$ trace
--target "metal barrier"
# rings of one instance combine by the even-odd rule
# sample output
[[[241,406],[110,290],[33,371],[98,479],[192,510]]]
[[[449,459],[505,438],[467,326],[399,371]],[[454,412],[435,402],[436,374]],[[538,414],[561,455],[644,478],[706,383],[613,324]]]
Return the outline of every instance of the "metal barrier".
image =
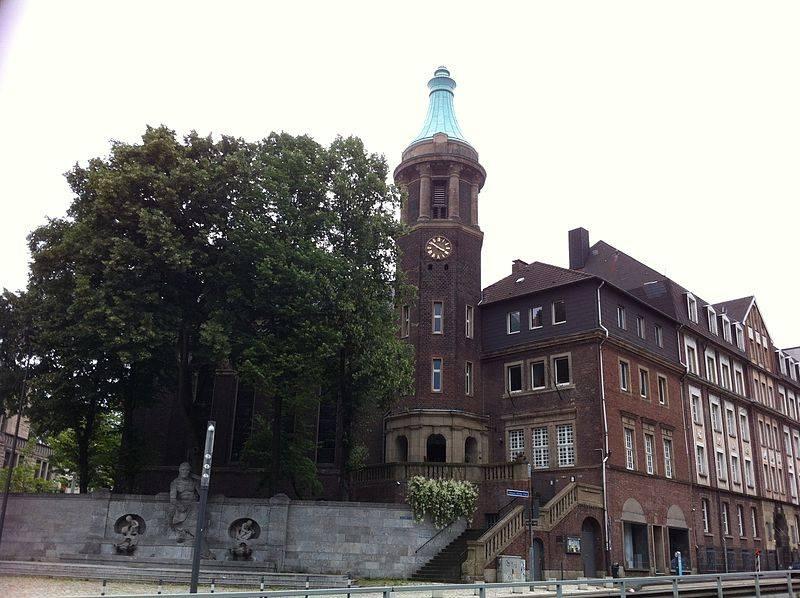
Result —
[[[773,594],[777,591],[792,598],[796,598],[795,586],[800,583],[800,571],[785,570],[781,571],[675,576],[608,578],[487,583],[440,584],[314,589],[222,592],[169,594],[170,598],[281,598],[331,596],[350,597],[369,594],[382,594],[382,598],[403,598],[395,595],[407,592],[420,592],[427,593],[464,590],[465,594],[487,598],[487,590],[504,589],[545,589],[559,598],[569,594],[569,588],[579,586],[594,586],[598,589],[592,595],[618,596],[622,597],[641,592],[646,586],[648,595],[660,595],[680,598],[681,592],[716,591],[717,598],[721,598],[737,589],[754,592],[746,595],[760,598],[762,591]],[[114,594],[114,598],[157,598],[157,594]],[[586,589],[575,595],[586,594]],[[83,598],[96,598],[96,595]]]

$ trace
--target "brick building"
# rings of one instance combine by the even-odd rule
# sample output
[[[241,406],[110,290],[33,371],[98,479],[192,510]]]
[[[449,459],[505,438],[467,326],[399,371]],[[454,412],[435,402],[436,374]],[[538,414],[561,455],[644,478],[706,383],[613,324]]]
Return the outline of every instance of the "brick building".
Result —
[[[413,395],[400,399],[387,413],[363,414],[368,464],[350,475],[352,500],[402,501],[406,480],[415,475],[473,480],[480,488],[478,514],[456,549],[466,551],[464,561],[435,572],[438,577],[491,578],[499,553],[525,555],[536,577],[598,575],[619,563],[627,575],[669,573],[673,554],[680,550],[685,568],[698,572],[753,569],[758,552],[762,569],[785,566],[794,559],[800,540],[800,348],[776,349],[753,296],[713,304],[602,240],[591,245],[587,229],[569,231],[569,268],[514,260],[509,275],[482,290],[479,197],[487,176],[476,150],[460,130],[453,106],[455,82],[442,66],[430,81],[429,111],[420,133],[403,152],[393,177],[404,193],[401,218],[408,231],[400,238],[401,268],[418,291],[413,302],[399,308],[398,334],[414,347],[416,363]],[[215,491],[234,496],[258,494],[257,476],[239,466],[235,455],[264,399],[252,390],[237,386],[236,372],[220,370],[205,384],[209,414],[217,420],[219,450],[215,447]],[[319,413],[317,463],[329,499],[336,497],[334,416],[323,407]],[[160,491],[174,474],[174,466],[163,465],[144,491]],[[508,489],[530,491],[531,501],[509,498]],[[178,450],[169,463],[185,458]]]

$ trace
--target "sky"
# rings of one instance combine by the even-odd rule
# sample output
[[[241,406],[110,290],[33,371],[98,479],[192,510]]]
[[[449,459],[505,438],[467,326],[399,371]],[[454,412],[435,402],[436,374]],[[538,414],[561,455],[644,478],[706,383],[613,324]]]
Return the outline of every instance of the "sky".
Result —
[[[457,82],[455,105],[460,125],[489,174],[480,198],[480,225],[484,233],[483,286],[509,274],[513,258],[567,266],[567,230],[583,225],[593,242],[602,239],[664,273],[712,303],[755,293],[773,340],[782,347],[799,345],[797,247],[800,147],[800,2],[682,1],[424,2],[168,2],[141,0],[46,2],[0,1],[0,287],[19,289],[25,286],[28,265],[27,234],[48,217],[63,216],[72,198],[63,175],[74,163],[107,154],[110,140],[137,141],[148,124],[259,140],[271,131],[308,134],[327,145],[337,134],[361,136],[370,151],[385,155],[392,169],[421,127],[427,107],[427,82],[437,65],[446,65]]]

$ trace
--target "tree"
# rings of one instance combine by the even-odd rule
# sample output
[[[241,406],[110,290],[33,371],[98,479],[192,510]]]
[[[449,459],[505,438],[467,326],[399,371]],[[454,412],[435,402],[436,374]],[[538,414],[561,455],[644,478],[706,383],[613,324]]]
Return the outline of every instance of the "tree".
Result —
[[[28,324],[25,308],[25,294],[17,294],[4,289],[0,297],[0,414],[7,413],[14,413],[19,410],[19,394],[22,390],[22,384],[29,355],[29,343],[27,337]]]
[[[89,444],[88,459],[90,476],[86,484],[89,490],[96,488],[113,488],[119,450],[120,438],[120,419],[117,414],[111,413],[99,417]],[[76,474],[79,470],[80,451],[74,429],[66,429],[56,435],[47,438],[45,442],[52,450],[50,458],[50,465],[51,469],[67,474]]]

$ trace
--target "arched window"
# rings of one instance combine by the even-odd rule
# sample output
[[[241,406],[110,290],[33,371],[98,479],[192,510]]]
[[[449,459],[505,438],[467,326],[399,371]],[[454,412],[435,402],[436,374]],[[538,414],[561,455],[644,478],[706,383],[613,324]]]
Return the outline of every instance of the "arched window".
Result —
[[[433,434],[428,437],[426,445],[426,462],[446,462],[446,439],[440,434]]]

